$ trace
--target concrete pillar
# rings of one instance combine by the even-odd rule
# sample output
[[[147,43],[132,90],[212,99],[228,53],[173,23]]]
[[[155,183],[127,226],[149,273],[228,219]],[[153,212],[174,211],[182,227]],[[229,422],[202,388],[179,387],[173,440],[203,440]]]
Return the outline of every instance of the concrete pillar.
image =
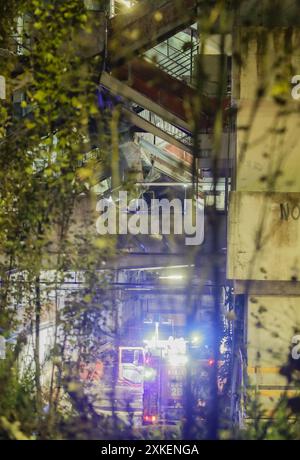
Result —
[[[293,99],[291,80],[294,74],[300,74],[300,28],[282,26],[268,27],[256,26],[238,28],[234,42],[243,64],[241,68],[234,68],[234,97],[238,107],[237,121],[235,190],[230,196],[228,256],[227,276],[234,281],[236,292],[245,294],[245,310],[247,318],[247,340],[248,376],[266,410],[270,410],[283,392],[286,380],[279,375],[279,369],[287,361],[295,331],[300,329],[300,226],[299,117],[300,102]],[[295,391],[290,388],[290,395]]]

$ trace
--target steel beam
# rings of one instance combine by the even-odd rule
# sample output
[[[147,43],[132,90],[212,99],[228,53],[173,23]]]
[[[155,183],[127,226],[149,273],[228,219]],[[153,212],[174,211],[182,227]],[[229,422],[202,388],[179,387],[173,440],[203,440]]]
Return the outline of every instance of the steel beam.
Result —
[[[150,99],[134,89],[125,83],[115,78],[111,75],[104,71],[101,77],[101,84],[102,84],[113,93],[123,97],[128,100],[154,113],[169,123],[187,131],[191,130],[190,126],[185,120],[174,114],[156,102]]]
[[[159,128],[150,122],[141,117],[127,109],[123,107],[122,112],[131,123],[144,131],[152,134],[179,148],[187,152],[192,153],[192,147],[189,146],[181,142],[169,134]]]
[[[114,77],[123,82],[141,94],[154,101],[162,107],[178,117],[186,123],[185,129],[191,129],[191,114],[187,108],[193,107],[197,98],[197,94],[196,90],[185,83],[173,77],[153,63],[141,58],[136,58],[120,67],[113,69],[112,74]],[[218,104],[216,98],[207,96],[203,94],[201,96],[201,107],[202,115],[199,128],[206,130],[210,129],[214,123],[212,121],[218,108]],[[222,108],[224,110],[230,106],[230,97],[224,97]]]

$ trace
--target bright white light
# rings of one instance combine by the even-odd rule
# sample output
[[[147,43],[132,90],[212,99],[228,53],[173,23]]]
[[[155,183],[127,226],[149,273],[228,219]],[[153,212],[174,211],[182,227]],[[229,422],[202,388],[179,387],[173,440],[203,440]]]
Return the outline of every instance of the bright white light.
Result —
[[[137,288],[127,288],[124,290],[129,291],[149,291],[153,290],[151,288],[139,287]]]
[[[182,280],[183,278],[183,276],[181,275],[168,275],[164,276],[160,276],[159,279],[170,280]]]
[[[155,369],[151,368],[148,368],[144,370],[144,379],[147,380],[154,380],[156,375],[156,373]]]
[[[119,0],[119,2],[123,4],[125,6],[129,8],[133,6],[133,1],[131,0]]]
[[[192,344],[197,345],[199,345],[204,342],[203,341],[204,339],[202,334],[197,334],[193,335],[191,340]]]
[[[143,342],[148,346],[151,348],[156,348],[159,344],[156,336],[154,336],[150,339],[145,339]]]
[[[188,357],[185,355],[175,355],[171,354],[170,356],[169,354],[168,361],[170,366],[181,366],[186,365],[188,361]]]

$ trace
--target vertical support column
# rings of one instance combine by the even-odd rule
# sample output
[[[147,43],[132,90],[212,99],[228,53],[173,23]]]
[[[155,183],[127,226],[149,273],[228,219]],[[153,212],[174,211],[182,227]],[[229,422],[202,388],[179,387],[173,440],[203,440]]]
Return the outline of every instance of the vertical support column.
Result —
[[[0,75],[0,98],[1,100],[5,100],[6,98],[6,80],[4,76]]]
[[[110,9],[109,13],[110,17],[111,18],[115,16],[115,0],[110,0]]]
[[[236,281],[235,286],[242,282],[246,300],[248,373],[249,381],[268,414],[285,391],[286,379],[279,374],[280,367],[287,362],[295,329],[300,327],[300,220],[297,212],[292,215],[291,211],[300,205],[300,177],[298,173],[299,157],[299,142],[297,134],[299,130],[299,103],[291,97],[291,78],[300,71],[300,28],[279,26],[273,28],[260,25],[247,26],[238,26],[236,33],[236,51],[243,62],[241,67],[234,69],[234,93],[239,109],[237,115],[236,191],[230,197],[228,257],[227,277]],[[281,211],[284,204],[284,210],[291,210],[283,215]]]

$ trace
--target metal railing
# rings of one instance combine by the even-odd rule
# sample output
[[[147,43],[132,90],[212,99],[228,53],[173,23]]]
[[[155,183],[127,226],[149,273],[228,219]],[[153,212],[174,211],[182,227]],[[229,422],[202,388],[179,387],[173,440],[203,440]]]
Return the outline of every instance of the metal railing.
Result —
[[[193,140],[190,134],[185,133],[176,127],[165,121],[160,117],[153,113],[148,110],[143,110],[139,113],[139,117],[140,116],[154,125],[166,133],[170,135],[175,139],[186,145],[191,147],[193,144]]]
[[[187,83],[192,84],[194,76],[194,65],[195,57],[197,56],[199,47],[199,41],[193,29],[191,28],[186,31],[187,41],[181,38],[182,33],[179,33],[168,39],[162,43],[157,45],[144,55],[146,59],[156,63],[156,65],[171,76]]]

